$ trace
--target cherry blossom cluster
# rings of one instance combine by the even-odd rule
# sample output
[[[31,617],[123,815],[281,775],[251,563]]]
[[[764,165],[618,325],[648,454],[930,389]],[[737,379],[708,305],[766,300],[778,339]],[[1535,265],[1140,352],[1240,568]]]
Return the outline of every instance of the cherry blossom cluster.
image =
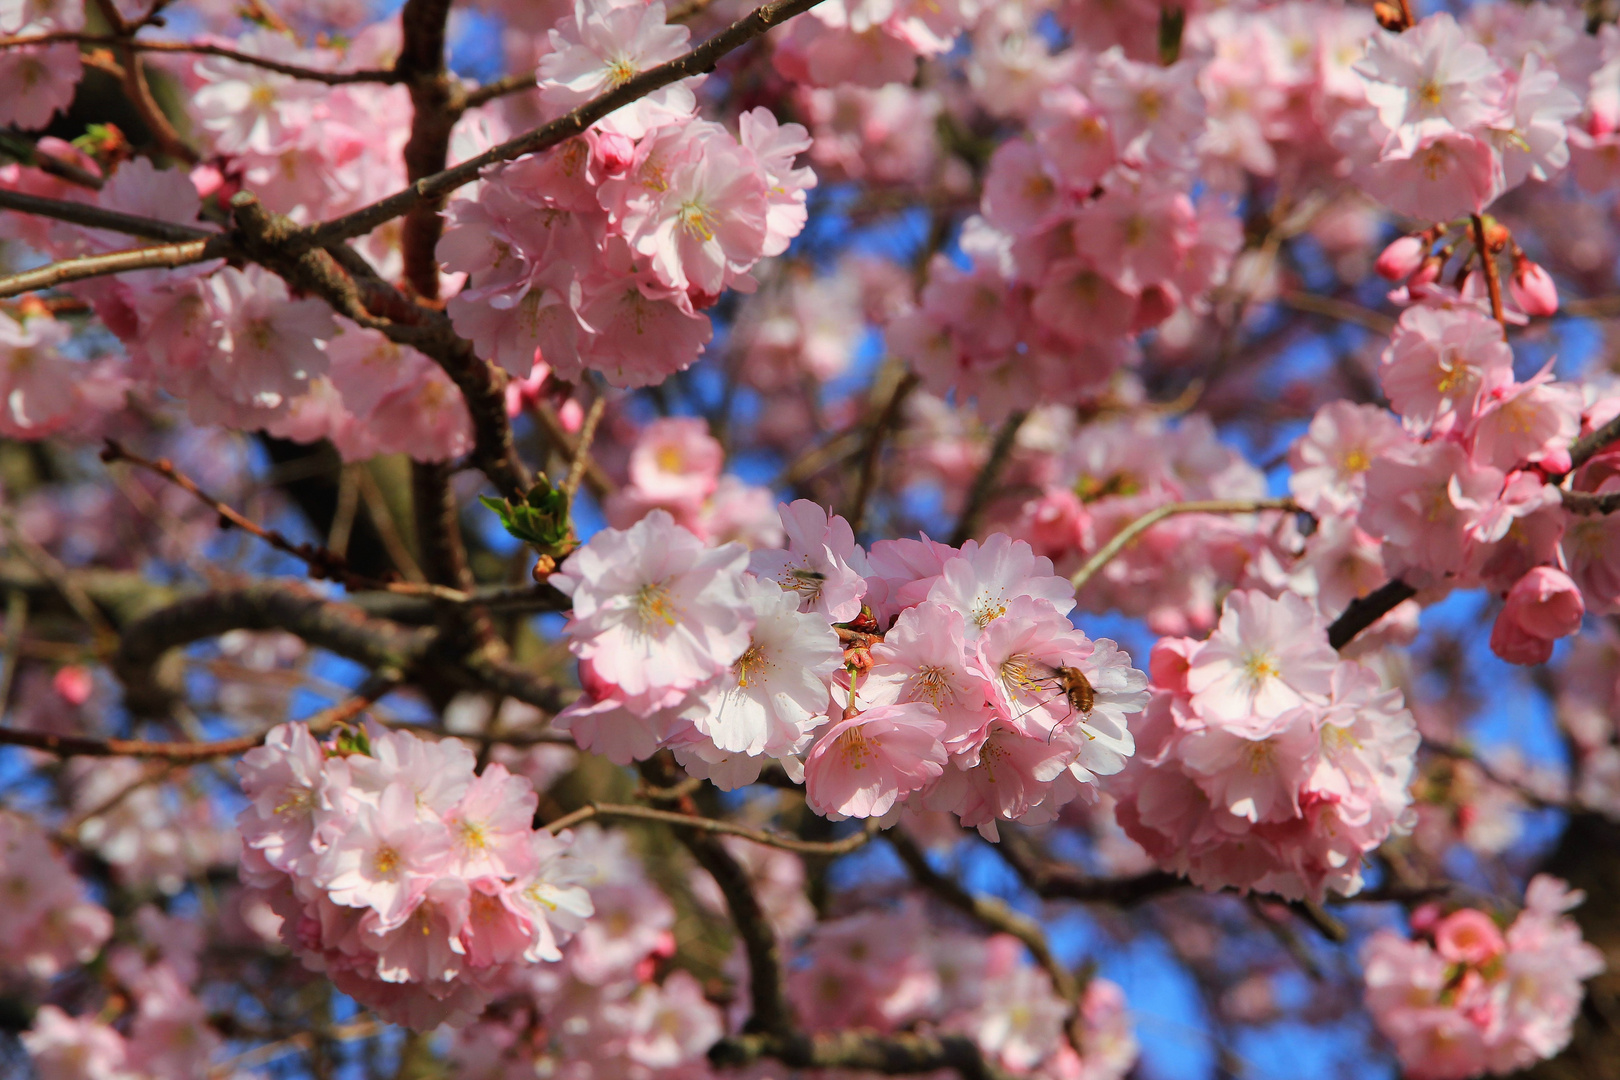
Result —
[[[917,1027],[969,1036],[991,1062],[1018,1075],[1051,1080],[1119,1080],[1132,1070],[1138,1055],[1122,989],[1105,978],[1091,978],[1081,996],[1075,1043],[1067,1035],[1070,1006],[1054,993],[1049,975],[1025,959],[1019,942],[1005,935],[980,937],[937,927],[920,907],[908,905],[897,910],[867,911],[817,924],[800,950],[788,981],[789,996],[805,1026],[814,1032],[861,1028],[887,1033]]]
[[[1492,37],[1500,54],[1479,41],[1448,12],[1438,12],[1403,32],[1375,31],[1355,69],[1364,79],[1367,108],[1345,116],[1333,134],[1355,167],[1358,185],[1397,212],[1433,222],[1481,212],[1503,193],[1531,179],[1548,180],[1562,171],[1570,161],[1568,122],[1580,115],[1600,49],[1596,39],[1582,32],[1576,12],[1551,17],[1563,23],[1552,50],[1533,48],[1510,26],[1472,28]]]
[[[1266,497],[1265,475],[1220,441],[1207,417],[1192,414],[1171,427],[1162,417],[1101,418],[1081,425],[1042,409],[1031,449],[1021,458],[1021,467],[1042,492],[1006,508],[1000,521],[1008,532],[1029,542],[1036,552],[1051,558],[1060,571],[1071,572],[1141,515],[1164,505],[1193,500],[1252,500]],[[1166,519],[1106,563],[1077,594],[1082,608],[1098,612],[1116,610],[1145,620],[1150,629],[1162,634],[1193,634],[1214,626],[1221,586],[1270,587],[1277,568],[1285,564],[1297,537],[1287,515],[1273,514],[1184,514]]]
[[[161,1080],[209,1075],[210,1058],[223,1042],[208,1022],[208,1009],[193,991],[199,972],[199,955],[203,942],[199,924],[183,918],[167,916],[146,905],[130,919],[137,937],[108,949],[107,969],[129,1000],[112,1000],[100,1015],[72,1016],[53,1003],[40,1007],[22,1041],[39,1075],[46,1080]]]
[[[585,825],[574,836],[574,854],[592,868],[582,884],[590,890],[597,912],[563,948],[559,963],[511,969],[491,1007],[481,1019],[456,1033],[450,1052],[460,1075],[472,1080],[494,1080],[514,1075],[544,1074],[625,1076],[641,1080],[688,1080],[710,1076],[706,1052],[728,1030],[722,1008],[709,1001],[692,973],[668,965],[675,950],[675,911],[666,895],[651,881],[627,834]],[[802,866],[794,889],[803,889]]]
[[[542,359],[561,379],[577,380],[586,369],[598,371],[617,387],[654,384],[694,362],[712,334],[709,318],[700,312],[730,287],[752,287],[749,272],[762,257],[781,254],[806,221],[805,193],[816,177],[793,162],[811,143],[802,125],[780,125],[767,108],[740,113],[736,135],[719,123],[698,119],[690,79],[643,97],[550,154],[526,158],[489,173],[473,198],[457,202],[438,254],[448,271],[467,273],[469,283],[448,305],[455,326],[486,357],[521,379]],[[614,0],[583,0],[550,33],[550,49],[538,66],[542,101],[560,113],[606,92],[635,73],[685,52],[688,29],[665,24],[662,0],[645,5]]]
[[[780,509],[788,547],[747,552],[739,543],[710,547],[657,508],[627,530],[605,529],[574,553],[550,580],[574,602],[566,631],[587,693],[555,720],[582,746],[623,764],[669,745],[687,770],[728,790],[754,781],[771,758],[805,783],[811,808],[830,817],[881,817],[904,801],[954,814],[993,837],[999,820],[1049,821],[1056,809],[1121,768],[1135,745],[1126,719],[1147,703],[1146,679],[1110,639],[1091,640],[1068,621],[1073,591],[1028,544],[999,534],[955,548],[928,539],[879,541],[868,552],[855,543],[848,522],[805,500]]]
[[[994,3],[975,0],[831,0],[811,9],[807,18],[795,20],[776,42],[773,58],[777,71],[796,83],[823,88],[848,83],[871,88],[913,81],[918,59],[943,55],[951,49],[961,31]]]
[[[1386,928],[1373,936],[1363,949],[1367,1004],[1379,1029],[1394,1046],[1404,1074],[1416,1080],[1449,1080],[1512,1073],[1557,1054],[1568,1043],[1584,992],[1581,983],[1606,968],[1601,951],[1583,941],[1579,927],[1565,913],[1583,901],[1585,894],[1548,875],[1537,875],[1527,886],[1524,909],[1507,926],[1476,908],[1461,908],[1443,915],[1437,905],[1427,905],[1412,914],[1413,940]]]
[[[324,972],[340,989],[394,1022],[425,1030],[443,1022],[466,1023],[482,1011],[500,982],[516,967],[560,959],[559,942],[581,928],[592,911],[591,897],[580,883],[589,873],[569,852],[569,838],[533,828],[537,797],[529,781],[492,762],[475,775],[475,756],[456,738],[437,742],[378,728],[320,744],[303,724],[282,724],[239,764],[244,793],[252,802],[240,815],[243,882],[262,892],[282,921],[280,936],[310,970]]]
[[[1553,641],[1579,629],[1584,611],[1620,611],[1620,551],[1612,540],[1620,534],[1608,516],[1572,513],[1555,483],[1571,466],[1570,448],[1580,433],[1609,420],[1620,401],[1600,395],[1588,401],[1579,385],[1555,380],[1549,367],[1522,381],[1514,377],[1513,356],[1499,324],[1470,306],[1445,308],[1421,304],[1403,314],[1379,367],[1379,381],[1400,421],[1373,406],[1332,403],[1322,408],[1292,452],[1291,490],[1302,505],[1333,526],[1305,544],[1305,560],[1325,568],[1335,562],[1312,552],[1316,544],[1337,546],[1345,573],[1330,588],[1341,597],[1365,592],[1387,574],[1425,591],[1486,586],[1506,597],[1490,640],[1495,653],[1515,663],[1536,664],[1550,657]],[[1601,454],[1575,474],[1575,490],[1606,490],[1612,467]],[[1368,539],[1382,542],[1374,553]]]
[[[36,822],[19,814],[0,812],[0,892],[7,900],[0,908],[0,963],[9,975],[43,981],[95,957],[112,934],[112,915],[86,895],[85,887]]]
[[[25,45],[0,52],[0,123],[27,131],[44,129],[58,110],[64,110],[71,102],[83,70],[77,45],[69,43]],[[84,27],[83,0],[8,0],[0,6],[0,37],[41,35],[56,32],[75,32]]]
[[[460,392],[442,371],[420,353],[333,315],[322,300],[292,298],[281,279],[255,265],[240,269],[212,263],[174,271],[146,271],[72,285],[123,343],[128,357],[88,363],[61,351],[69,328],[46,313],[23,310],[19,320],[0,313],[0,356],[4,357],[5,408],[0,411],[0,431],[27,439],[94,430],[125,403],[126,390],[162,390],[183,400],[195,421],[270,432],[309,443],[327,437],[352,461],[400,451],[422,460],[447,460],[471,448],[471,428]],[[195,225],[203,205],[196,178],[137,159],[117,166],[94,193],[10,165],[0,172],[0,180],[30,191],[184,225]],[[127,237],[60,223],[28,237],[30,244],[59,257],[91,255],[128,247]],[[302,196],[261,185],[274,208],[299,215]],[[332,198],[308,196],[314,212],[332,209]],[[320,152],[336,152],[332,138],[321,138]],[[250,154],[240,147],[234,161]],[[376,194],[390,186],[380,179]]]
[[[1398,690],[1385,690],[1377,674],[1354,660],[1341,660],[1327,642],[1325,624],[1307,601],[1291,593],[1275,600],[1260,592],[1239,590],[1228,594],[1217,630],[1205,640],[1162,638],[1152,653],[1153,701],[1137,730],[1138,752],[1108,789],[1119,800],[1118,821],[1161,865],[1210,890],[1228,887],[1320,901],[1329,890],[1348,897],[1361,890],[1363,858],[1393,833],[1411,826],[1409,787],[1420,736]]]
[[[917,308],[889,325],[888,342],[934,392],[976,399],[980,413],[991,422],[1041,402],[1078,403],[1101,394],[1115,371],[1134,357],[1134,336],[1161,323],[1221,281],[1241,239],[1237,220],[1216,200],[1196,206],[1189,194],[1205,112],[1193,63],[1143,64],[1112,52],[1053,76],[1029,115],[1030,138],[1005,141],[991,158],[979,216],[964,226],[960,244],[971,265],[964,269],[944,255],[935,256]]]
[[[721,474],[725,451],[702,420],[688,417],[664,417],[650,423],[636,432],[625,467],[628,482],[606,500],[605,511],[610,525],[627,529],[653,509],[666,510],[676,523],[705,541],[716,545],[736,540],[751,548],[780,547],[784,538],[774,497],[768,488],[748,484],[732,474]]]

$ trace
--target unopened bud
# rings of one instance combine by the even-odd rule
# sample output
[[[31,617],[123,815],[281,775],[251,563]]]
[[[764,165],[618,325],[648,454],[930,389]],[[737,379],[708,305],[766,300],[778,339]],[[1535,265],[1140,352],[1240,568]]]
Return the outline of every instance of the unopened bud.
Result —
[[[1379,256],[1375,263],[1376,272],[1390,281],[1399,282],[1413,275],[1423,266],[1428,253],[1428,245],[1415,235],[1408,235],[1399,238],[1389,244]]]
[[[1516,262],[1509,284],[1511,294],[1520,307],[1527,315],[1547,317],[1557,313],[1559,305],[1556,285],[1545,269],[1526,258]]]
[[[1493,254],[1497,254],[1505,250],[1512,241],[1511,231],[1505,226],[1494,220],[1489,220],[1485,228],[1485,238],[1488,251]]]
[[[1416,288],[1432,284],[1440,278],[1445,261],[1439,256],[1428,256],[1414,274],[1411,275],[1408,281],[1409,288]]]
[[[1406,20],[1399,7],[1384,0],[1376,0],[1373,6],[1373,12],[1378,23],[1383,29],[1398,33],[1406,29]]]

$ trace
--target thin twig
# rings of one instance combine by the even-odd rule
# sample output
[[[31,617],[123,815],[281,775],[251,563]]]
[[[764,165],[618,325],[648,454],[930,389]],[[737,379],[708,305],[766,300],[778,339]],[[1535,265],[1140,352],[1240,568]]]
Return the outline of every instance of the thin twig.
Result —
[[[216,513],[223,523],[239,528],[271,546],[304,562],[313,577],[338,581],[350,589],[384,591],[413,596],[427,596],[455,603],[468,603],[474,598],[470,592],[445,586],[425,583],[385,581],[358,574],[350,569],[346,558],[325,547],[308,542],[294,543],[278,530],[265,528],[205,491],[166,459],[151,460],[130,452],[114,439],[107,439],[101,457],[107,463],[126,462],[157,474],[187,492]]]
[[[271,729],[227,739],[201,742],[165,742],[125,739],[102,739],[0,727],[0,743],[25,747],[65,757],[123,757],[153,759],[177,763],[189,763],[236,755],[262,744]],[[375,677],[347,700],[310,717],[307,722],[312,733],[317,735],[358,715],[399,682],[394,677]]]
[[[1070,579],[1077,592],[1100,570],[1141,534],[1166,518],[1184,513],[1237,514],[1270,511],[1300,512],[1302,508],[1290,498],[1268,498],[1244,500],[1203,500],[1166,504],[1145,513],[1129,524],[1094,554]]]
[[[1038,922],[1013,910],[1000,900],[972,893],[953,879],[933,869],[922,849],[907,833],[897,827],[885,832],[884,837],[905,865],[915,881],[992,932],[1005,933],[1019,940],[1050,979],[1054,994],[1069,1007],[1066,1029],[1076,1051],[1083,1053],[1076,1022],[1079,1018],[1078,1003],[1083,988],[1080,983],[1052,952],[1044,929]]]
[[[891,429],[896,426],[905,401],[922,380],[915,372],[907,371],[895,384],[884,405],[868,427],[860,451],[860,467],[856,489],[844,514],[853,530],[859,531],[863,525],[868,505],[877,485],[883,447]]]
[[[1363,306],[1336,298],[1300,291],[1286,291],[1279,294],[1277,300],[1283,305],[1305,313],[1315,314],[1360,326],[1380,335],[1387,335],[1394,329],[1395,319]]]
[[[154,246],[149,246],[63,260],[31,270],[0,277],[0,297],[7,297],[92,278],[149,269],[171,269],[225,257],[232,251],[228,238],[219,237]]]
[[[656,822],[682,829],[738,836],[756,843],[806,855],[835,856],[849,853],[867,844],[878,832],[874,821],[861,831],[836,841],[820,842],[806,841],[774,832],[756,829],[726,821],[632,805],[597,803],[590,803],[547,824],[547,828],[554,834],[596,817],[622,818]]]
[[[606,395],[598,394],[587,413],[573,451],[573,457],[568,474],[563,483],[561,490],[572,504],[591,461],[590,450],[606,406]]]
[[[4,530],[8,543],[29,566],[52,586],[90,631],[94,652],[99,656],[108,656],[118,647],[119,635],[94,602],[68,570],[49,552],[24,534],[10,511],[0,511],[0,527]]]
[[[1016,441],[1017,434],[1029,414],[1024,411],[1015,411],[1007,417],[999,429],[985,462],[978,472],[970,488],[967,500],[949,543],[958,547],[974,536],[979,526],[979,520],[991,498]]]
[[[1506,326],[1498,268],[1489,247],[1485,224],[1480,214],[1476,213],[1471,216],[1473,233],[1485,280],[1493,317],[1501,325]]]
[[[4,725],[8,717],[11,690],[21,654],[21,649],[28,616],[28,603],[27,594],[18,588],[8,592],[5,619],[5,646],[3,658],[0,658],[0,725]]]

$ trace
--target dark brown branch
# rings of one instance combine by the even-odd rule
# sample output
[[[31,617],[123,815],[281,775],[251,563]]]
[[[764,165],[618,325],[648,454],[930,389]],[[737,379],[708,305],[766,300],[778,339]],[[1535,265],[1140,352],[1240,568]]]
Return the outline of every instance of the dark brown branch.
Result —
[[[132,215],[88,204],[46,198],[0,187],[0,208],[48,217],[91,228],[102,229],[139,237],[173,243],[202,239],[220,239],[223,235],[216,231]]]
[[[340,243],[320,251],[294,250],[287,239],[298,228],[283,217],[266,212],[251,193],[243,192],[232,198],[232,209],[240,230],[240,243],[247,253],[300,290],[322,297],[338,312],[368,328],[379,330],[392,340],[415,348],[436,362],[461,390],[475,429],[474,462],[504,496],[514,498],[528,488],[527,473],[513,446],[504,397],[505,375],[474,353],[471,344],[459,336],[444,313],[415,303],[377,275],[360,255]]]
[[[1593,457],[1620,439],[1620,415],[1599,428],[1577,439],[1570,447],[1571,471],[1578,469]],[[1562,476],[1548,477],[1553,483],[1561,480]]]
[[[1154,871],[1131,877],[1113,878],[1094,878],[1068,864],[1045,858],[1030,849],[1028,842],[1012,830],[1003,830],[1002,841],[995,849],[1030,890],[1043,899],[1065,899],[1129,906],[1162,894],[1186,887],[1186,881],[1170,873]]]
[[[1071,1017],[1081,989],[1077,980],[1052,953],[1044,930],[1039,923],[1011,909],[999,900],[974,894],[953,879],[934,870],[922,850],[909,835],[897,827],[883,834],[915,881],[947,903],[991,931],[1009,934],[1023,943],[1035,960],[1050,977],[1055,995],[1071,1006]]]
[[[915,373],[908,371],[896,383],[882,409],[872,420],[866,431],[860,450],[860,468],[856,489],[844,514],[855,531],[863,526],[867,506],[876,487],[883,447],[889,433],[897,424],[905,401],[922,380]]]
[[[1393,579],[1366,596],[1358,598],[1328,627],[1328,642],[1335,650],[1341,650],[1363,631],[1370,627],[1402,603],[1416,595],[1416,589],[1399,579]]]
[[[862,1029],[812,1035],[747,1034],[722,1040],[709,1050],[710,1062],[720,1068],[744,1067],[771,1058],[793,1069],[846,1069],[892,1075],[926,1074],[945,1069],[955,1070],[964,1080],[1009,1080],[1010,1074],[988,1061],[974,1041],[966,1036],[901,1033],[883,1035]]]
[[[777,25],[817,5],[822,0],[771,0],[682,56],[634,76],[619,87],[583,105],[560,118],[514,138],[453,167],[417,181],[401,191],[344,216],[300,230],[295,242],[300,248],[321,247],[367,233],[384,223],[406,213],[419,202],[431,201],[477,179],[485,167],[552,147],[584,132],[591,125],[619,109],[673,82],[712,71],[721,58]]]
[[[1571,513],[1582,515],[1606,515],[1620,511],[1620,490],[1600,493],[1568,491],[1561,491],[1563,507]]]
[[[987,458],[974,479],[960,518],[949,542],[953,546],[960,546],[975,535],[983,512],[990,500],[1014,446],[1018,432],[1027,417],[1027,412],[1019,411],[1008,416],[998,431]]]

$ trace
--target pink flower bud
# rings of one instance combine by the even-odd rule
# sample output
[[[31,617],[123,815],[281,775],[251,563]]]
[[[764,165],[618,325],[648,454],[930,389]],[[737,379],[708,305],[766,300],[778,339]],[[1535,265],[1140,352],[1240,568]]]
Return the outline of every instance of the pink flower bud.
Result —
[[[1439,280],[1445,261],[1437,256],[1430,256],[1424,260],[1420,267],[1407,281],[1408,289],[1415,290],[1434,283]]]
[[[1412,275],[1423,265],[1427,252],[1427,245],[1416,236],[1410,235],[1398,238],[1388,245],[1376,260],[1375,267],[1377,273],[1391,281],[1401,281]]]
[[[583,425],[584,417],[584,411],[577,399],[571,398],[559,407],[557,411],[561,425],[569,434],[577,434]]]
[[[59,697],[73,706],[82,706],[90,697],[93,687],[92,676],[86,668],[78,665],[67,665],[57,670],[53,678],[53,688]]]
[[[1435,929],[1436,951],[1449,962],[1482,965],[1500,954],[1505,950],[1505,942],[1496,924],[1483,912],[1472,909],[1462,909],[1446,917]]]
[[[1556,313],[1559,307],[1556,287],[1550,275],[1538,263],[1525,259],[1517,263],[1509,283],[1511,294],[1524,312],[1532,316],[1550,316]]]
[[[1512,587],[1493,628],[1490,640],[1491,649],[1500,657],[1512,663],[1527,665],[1545,662],[1551,656],[1553,640],[1578,631],[1584,614],[1584,601],[1574,582],[1562,571],[1543,566],[1530,570]]]
[[[634,141],[621,134],[594,129],[586,134],[591,143],[593,155],[603,171],[609,175],[617,175],[629,168],[634,160],[636,145]]]

